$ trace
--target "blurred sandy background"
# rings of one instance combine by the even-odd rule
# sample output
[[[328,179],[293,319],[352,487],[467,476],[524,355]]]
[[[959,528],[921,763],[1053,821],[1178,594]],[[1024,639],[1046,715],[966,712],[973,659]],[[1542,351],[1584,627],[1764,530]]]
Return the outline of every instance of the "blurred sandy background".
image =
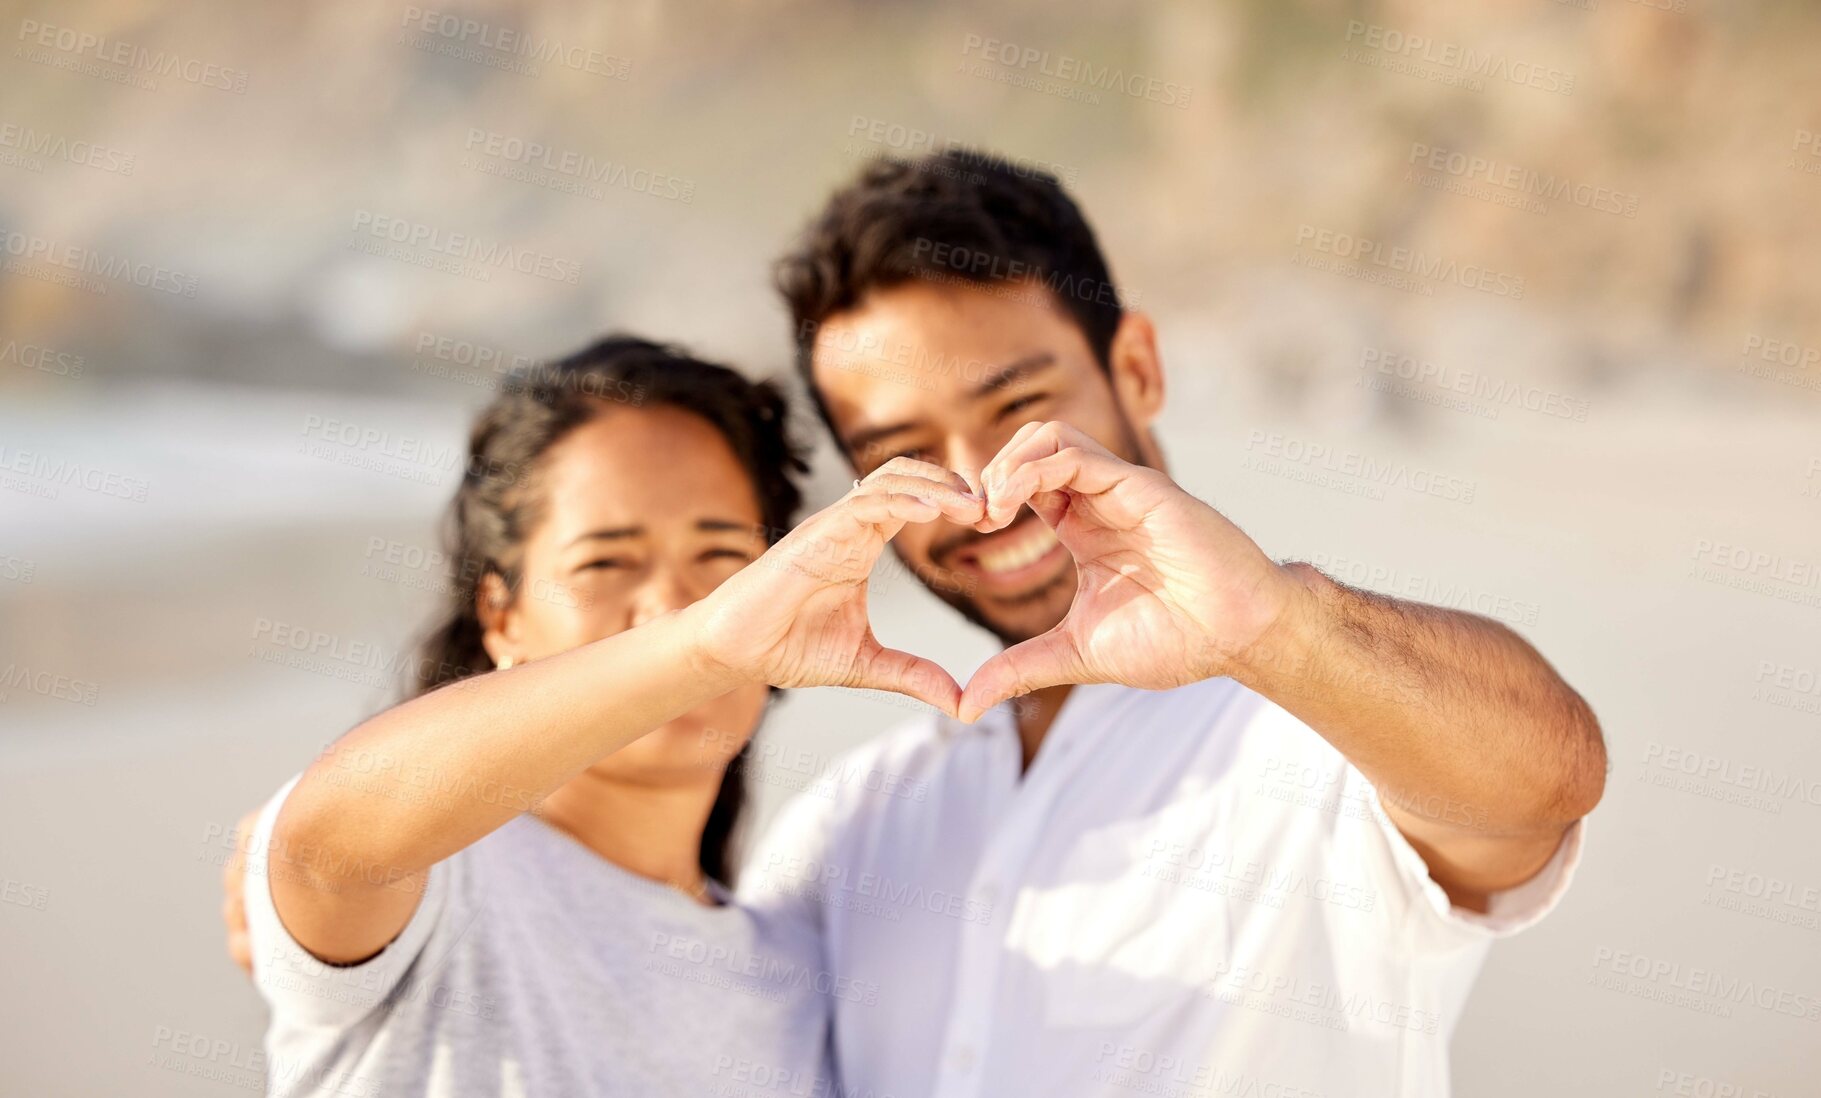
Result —
[[[229,1095],[257,1089],[262,1008],[222,951],[217,881],[226,828],[342,730],[398,695],[385,661],[406,650],[438,595],[435,526],[465,422],[505,364],[564,351],[610,326],[670,337],[763,374],[788,372],[786,322],[768,287],[768,263],[831,186],[869,156],[966,141],[1060,171],[1085,206],[1128,294],[1158,319],[1174,394],[1163,437],[1179,478],[1228,512],[1276,556],[1312,559],[1343,579],[1511,620],[1589,697],[1605,723],[1614,768],[1580,881],[1558,916],[1493,952],[1454,1044],[1461,1095],[1813,1094],[1821,1071],[1821,1019],[1777,1006],[1821,1002],[1821,541],[1821,12],[1794,0],[1149,3],[1140,5],[687,4],[9,3],[0,29],[0,586],[0,1091],[22,1095]],[[795,697],[765,733],[821,764],[906,714],[859,694]],[[876,598],[881,636],[971,669],[987,644],[908,582],[892,582]],[[373,228],[397,223],[521,250],[534,271],[447,262],[428,247],[388,252]],[[329,638],[340,655],[290,667],[272,637],[287,627]],[[804,777],[779,769],[760,776],[760,823]],[[1150,99],[1093,86],[1105,69],[1141,76]],[[846,480],[823,446],[818,499]],[[176,1032],[200,1037],[210,1052],[168,1058]],[[563,168],[590,157],[600,183]]]

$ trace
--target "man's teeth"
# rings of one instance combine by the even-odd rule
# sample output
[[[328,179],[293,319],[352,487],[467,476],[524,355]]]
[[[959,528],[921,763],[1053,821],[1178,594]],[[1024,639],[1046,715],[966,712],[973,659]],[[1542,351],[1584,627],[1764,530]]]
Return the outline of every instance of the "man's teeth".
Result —
[[[1026,566],[1040,558],[1056,544],[1058,539],[1049,527],[1041,523],[1032,524],[1031,531],[1009,545],[980,553],[978,557],[978,563],[982,570],[991,573],[1007,573]]]

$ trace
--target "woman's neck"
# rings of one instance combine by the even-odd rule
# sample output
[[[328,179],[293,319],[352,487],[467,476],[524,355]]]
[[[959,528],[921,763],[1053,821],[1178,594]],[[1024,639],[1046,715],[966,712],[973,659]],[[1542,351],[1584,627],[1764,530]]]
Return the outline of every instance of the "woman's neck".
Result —
[[[705,877],[700,867],[700,842],[719,789],[720,773],[706,774],[702,781],[661,786],[637,785],[615,780],[590,769],[549,794],[535,814],[613,864],[639,876],[673,886],[705,903],[710,902]]]

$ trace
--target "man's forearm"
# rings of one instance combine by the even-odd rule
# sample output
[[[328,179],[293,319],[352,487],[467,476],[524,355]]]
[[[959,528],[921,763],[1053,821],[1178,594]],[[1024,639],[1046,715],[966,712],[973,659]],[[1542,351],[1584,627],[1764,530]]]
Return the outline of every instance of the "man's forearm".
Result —
[[[1334,582],[1307,564],[1286,565],[1298,591],[1274,627],[1243,656],[1233,676],[1294,714],[1330,741],[1374,783],[1384,800],[1408,816],[1484,836],[1556,834],[1592,809],[1603,789],[1607,761],[1599,727],[1590,709],[1533,648],[1504,626],[1474,615],[1359,592]]]

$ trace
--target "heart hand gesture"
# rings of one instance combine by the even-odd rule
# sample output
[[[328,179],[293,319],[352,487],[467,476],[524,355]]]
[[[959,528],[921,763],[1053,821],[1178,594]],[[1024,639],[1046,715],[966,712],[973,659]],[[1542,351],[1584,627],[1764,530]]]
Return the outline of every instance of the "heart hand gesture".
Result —
[[[882,646],[871,632],[867,607],[867,578],[887,542],[906,524],[944,518],[969,526],[984,518],[984,503],[959,476],[928,463],[900,457],[882,466],[836,503],[807,519],[748,567],[728,579],[708,597],[702,644],[712,660],[746,677],[782,687],[843,686],[893,691],[917,698],[952,716],[962,692],[948,672],[928,659]]]
[[[1147,689],[1166,689],[1227,672],[1233,661],[1268,630],[1291,600],[1297,584],[1230,521],[1180,488],[1163,472],[1123,461],[1077,429],[1055,422],[1027,424],[982,471],[987,514],[977,527],[985,532],[1005,527],[1027,502],[1075,558],[1078,586],[1070,611],[1052,630],[994,655],[973,675],[961,699],[957,715],[969,721],[1004,699],[1057,684],[1111,682]]]

